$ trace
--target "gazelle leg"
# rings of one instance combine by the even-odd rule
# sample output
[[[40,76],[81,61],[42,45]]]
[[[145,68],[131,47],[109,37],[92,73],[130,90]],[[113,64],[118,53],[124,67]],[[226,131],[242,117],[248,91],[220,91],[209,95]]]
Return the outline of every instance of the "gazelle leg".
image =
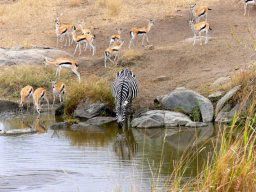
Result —
[[[149,44],[148,35],[146,34],[145,33],[146,37],[147,44]]]
[[[208,30],[206,30],[205,34],[206,32],[206,38],[205,36],[206,40],[205,38],[205,44],[209,43],[208,42]]]
[[[58,73],[58,77],[60,77],[61,67],[59,67]]]
[[[142,46],[144,46],[144,43],[145,33],[142,37]]]
[[[129,50],[130,49],[133,39],[132,37],[130,40],[129,46]]]
[[[53,94],[53,104],[52,105],[56,104],[55,103],[55,97],[56,99],[55,94]]]
[[[75,52],[74,50],[73,57],[76,53],[77,49],[79,45],[78,42],[75,48]]]
[[[46,100],[48,108],[48,112],[49,110],[49,101],[46,95],[44,95],[44,100]]]
[[[59,100],[61,104],[62,102],[62,94],[60,92],[59,96]]]
[[[196,41],[196,34],[194,32],[194,38],[193,47],[195,45]]]
[[[202,45],[201,34],[201,32],[199,32],[200,41],[200,45]]]
[[[79,84],[81,80],[80,75],[80,74],[77,70],[77,69],[72,68],[71,70],[77,75],[79,82]]]
[[[79,55],[81,55],[81,43],[79,42],[78,46],[79,44]]]
[[[244,4],[244,17],[246,14],[247,8],[247,4],[245,2]]]

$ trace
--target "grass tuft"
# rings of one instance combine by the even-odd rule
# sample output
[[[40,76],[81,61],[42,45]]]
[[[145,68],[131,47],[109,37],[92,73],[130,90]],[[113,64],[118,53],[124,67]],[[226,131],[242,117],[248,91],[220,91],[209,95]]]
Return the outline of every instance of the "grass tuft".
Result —
[[[111,105],[113,105],[114,101],[112,96],[111,87],[107,80],[93,76],[88,78],[83,82],[79,84],[75,82],[70,84],[69,87],[67,94],[67,98],[65,102],[65,109],[64,113],[68,116],[72,115],[74,111],[80,102],[84,100],[89,99],[92,101],[96,101],[105,102]]]

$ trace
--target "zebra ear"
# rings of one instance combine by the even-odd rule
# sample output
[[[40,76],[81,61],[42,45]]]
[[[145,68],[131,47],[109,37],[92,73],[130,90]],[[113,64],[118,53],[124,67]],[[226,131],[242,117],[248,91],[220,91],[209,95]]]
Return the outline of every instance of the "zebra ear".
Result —
[[[123,107],[126,107],[128,103],[128,101],[126,101],[123,103]]]

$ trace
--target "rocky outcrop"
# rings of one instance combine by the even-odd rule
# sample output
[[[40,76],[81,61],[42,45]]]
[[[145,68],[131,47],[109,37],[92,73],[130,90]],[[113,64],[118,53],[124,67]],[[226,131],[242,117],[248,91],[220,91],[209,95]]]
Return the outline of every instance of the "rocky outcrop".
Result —
[[[215,111],[215,116],[219,115],[218,114],[227,102],[240,90],[241,86],[240,85],[233,88],[224,95],[217,103]]]
[[[92,103],[87,102],[79,104],[77,108],[74,112],[74,116],[80,118],[84,118],[89,119],[98,116],[102,114],[108,114],[110,110],[109,109],[108,105],[106,103],[102,103],[98,102],[99,103]]]
[[[35,47],[27,49],[23,47],[13,47],[15,48],[8,49],[0,48],[0,66],[9,65],[28,64],[42,64],[44,59],[44,57],[57,58],[55,57],[66,56],[70,56],[70,54],[62,50],[46,47],[45,48]]]
[[[148,128],[167,127],[187,126],[191,127],[198,126],[204,126],[207,124],[201,124],[193,123],[189,117],[181,113],[177,112],[168,111],[160,110],[153,110],[145,113],[140,117],[133,119],[131,123],[132,125],[132,127],[143,128]]]
[[[183,112],[187,114],[191,114],[193,110],[197,107],[199,107],[203,122],[211,122],[213,119],[214,110],[211,101],[207,98],[194,91],[188,89],[181,87],[183,88],[177,88],[173,91],[167,95],[161,96],[163,97],[158,97],[155,101],[159,103],[165,110],[169,110],[176,111],[178,110]]]

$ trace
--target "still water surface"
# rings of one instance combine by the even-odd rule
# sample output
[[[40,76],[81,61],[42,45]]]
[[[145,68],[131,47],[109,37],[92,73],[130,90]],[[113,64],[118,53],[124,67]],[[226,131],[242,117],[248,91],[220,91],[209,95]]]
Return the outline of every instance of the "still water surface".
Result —
[[[204,162],[211,151],[211,144],[210,140],[215,134],[212,126],[202,128],[162,129],[150,129],[146,130],[142,129],[119,129],[113,124],[106,126],[75,130],[70,129],[62,130],[52,130],[47,128],[57,121],[52,114],[41,115],[40,119],[35,116],[30,115],[16,116],[8,116],[0,118],[0,130],[4,130],[30,127],[36,129],[37,133],[8,136],[0,136],[0,192],[26,191],[27,192],[50,192],[48,191],[61,192],[130,192],[151,191],[151,188],[153,180],[157,183],[159,191],[163,191],[167,183],[165,182],[173,169],[173,162],[178,161],[184,151],[196,150],[203,145],[205,147],[197,158],[194,159],[184,177],[189,177],[195,175],[200,166]],[[159,174],[160,164],[162,168]]]

